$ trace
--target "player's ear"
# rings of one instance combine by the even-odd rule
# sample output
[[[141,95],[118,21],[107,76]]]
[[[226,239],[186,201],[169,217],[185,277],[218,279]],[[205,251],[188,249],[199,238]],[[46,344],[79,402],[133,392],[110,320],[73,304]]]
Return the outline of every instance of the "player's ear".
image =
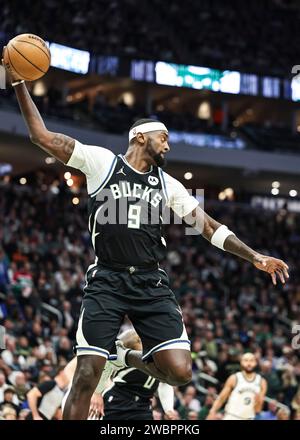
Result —
[[[139,144],[144,145],[146,141],[145,135],[142,133],[137,133],[136,138]]]

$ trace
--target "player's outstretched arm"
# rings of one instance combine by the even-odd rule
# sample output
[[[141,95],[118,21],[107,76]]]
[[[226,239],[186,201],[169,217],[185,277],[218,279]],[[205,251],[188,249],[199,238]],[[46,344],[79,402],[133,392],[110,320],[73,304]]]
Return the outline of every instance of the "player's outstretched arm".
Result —
[[[221,224],[208,215],[198,206],[189,216],[185,217],[185,220],[199,231],[205,239],[207,239],[212,244],[222,249],[240,257],[250,262],[258,269],[269,273],[272,279],[273,285],[277,284],[277,275],[283,284],[289,278],[288,269],[288,265],[282,260],[268,256],[263,255],[255,251],[248,246],[236,237],[236,235],[225,226]]]
[[[48,153],[64,163],[67,163],[71,156],[75,145],[75,140],[68,136],[61,134],[52,132],[47,129],[39,112],[28,91],[24,81],[20,81],[15,72],[7,70],[7,66],[3,66],[6,68],[7,72],[15,91],[21,112],[27,125],[31,141],[40,147]],[[4,54],[5,46],[3,52]],[[2,63],[4,65],[3,60]]]

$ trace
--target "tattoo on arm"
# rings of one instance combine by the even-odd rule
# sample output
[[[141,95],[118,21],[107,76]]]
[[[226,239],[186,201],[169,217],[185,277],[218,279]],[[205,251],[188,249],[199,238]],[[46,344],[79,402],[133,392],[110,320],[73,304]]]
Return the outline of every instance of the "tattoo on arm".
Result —
[[[64,163],[67,163],[71,156],[74,149],[75,144],[75,140],[68,136],[61,134],[49,132],[45,132],[47,133],[35,142],[38,145],[47,152],[56,158]]]
[[[62,134],[55,133],[55,134],[51,141],[51,145],[55,148],[59,149],[59,151],[63,153],[66,157],[70,157],[73,151],[75,142],[74,139]]]

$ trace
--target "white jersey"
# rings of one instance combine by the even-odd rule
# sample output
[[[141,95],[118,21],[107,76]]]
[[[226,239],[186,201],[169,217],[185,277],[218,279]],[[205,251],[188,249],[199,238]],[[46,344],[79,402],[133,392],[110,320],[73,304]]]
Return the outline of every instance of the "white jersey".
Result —
[[[248,381],[245,377],[241,371],[236,374],[236,384],[229,397],[228,402],[225,408],[225,413],[224,420],[254,419],[255,415],[255,395],[260,393],[261,389],[261,375],[256,374],[252,381]]]

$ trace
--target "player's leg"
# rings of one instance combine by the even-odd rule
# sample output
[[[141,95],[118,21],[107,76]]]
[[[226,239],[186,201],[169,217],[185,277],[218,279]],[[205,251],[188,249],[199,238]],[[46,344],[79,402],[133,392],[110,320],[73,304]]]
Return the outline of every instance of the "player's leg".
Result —
[[[91,397],[99,381],[107,359],[113,350],[115,353],[115,345],[114,343],[126,313],[126,306],[119,297],[113,294],[112,289],[111,280],[115,275],[114,286],[121,289],[116,275],[110,273],[111,271],[98,269],[97,273],[93,271],[89,271],[87,277],[88,284],[85,288],[85,295],[83,299],[80,318],[76,335],[77,346],[76,344],[77,365],[70,392],[65,405],[63,416],[65,420],[75,419],[76,420],[87,419]]]
[[[84,355],[82,356],[78,356],[77,361],[77,366],[75,371],[71,388],[64,407],[63,418],[66,420],[87,420],[91,398],[99,381],[106,362],[106,358],[101,356],[89,355]]]
[[[154,271],[149,274],[133,276],[131,279],[132,289],[138,297],[138,301],[133,301],[129,315],[134,326],[142,341],[143,348],[143,352],[127,352],[125,362],[130,366],[137,368],[154,377],[171,385],[183,385],[191,381],[192,363],[190,351],[190,344],[183,321],[181,310],[172,291],[170,290],[168,277],[166,273],[162,271]],[[120,346],[117,354],[121,356],[122,349]]]
[[[147,363],[143,361],[143,352],[130,350],[126,357],[126,362],[130,367],[134,367],[143,371],[147,374],[171,385],[178,386],[184,385],[190,382],[192,377],[192,364],[191,355],[188,350],[176,349],[172,349],[168,350],[164,350],[153,354],[153,362],[149,362]]]

